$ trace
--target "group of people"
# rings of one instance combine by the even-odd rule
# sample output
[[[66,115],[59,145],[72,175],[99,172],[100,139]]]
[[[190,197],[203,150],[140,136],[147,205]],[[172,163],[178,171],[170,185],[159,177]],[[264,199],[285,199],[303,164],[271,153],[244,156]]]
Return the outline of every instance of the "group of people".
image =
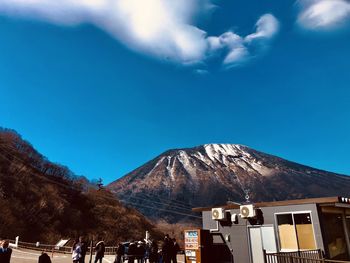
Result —
[[[167,234],[163,241],[161,246],[158,246],[158,244],[155,240],[148,243],[147,244],[141,241],[135,242],[131,242],[127,244],[118,244],[116,256],[114,263],[121,263],[125,262],[130,263],[134,263],[136,259],[138,263],[145,263],[147,258],[149,263],[177,263],[177,255],[180,250],[180,248],[175,238],[171,239]]]
[[[141,241],[128,243],[128,245],[120,243],[117,248],[116,257],[114,263],[134,263],[136,259],[138,263],[146,263],[147,258],[149,263],[178,263],[176,258],[180,248],[175,239],[171,239],[168,234],[166,235],[160,247],[156,241],[145,243]],[[88,246],[83,237],[81,237],[75,241],[72,248],[72,257],[73,263],[85,263],[85,258],[88,250]],[[10,263],[12,250],[9,246],[9,241],[5,240],[0,240],[0,263]],[[102,263],[105,252],[105,245],[103,241],[98,241],[95,246],[95,258],[94,263]],[[39,257],[38,263],[51,263],[50,256],[44,251]]]
[[[11,260],[12,250],[9,246],[9,241],[7,240],[0,240],[0,263],[10,263]],[[39,263],[51,263],[51,260],[49,256],[44,252],[39,256]]]
[[[177,255],[180,250],[180,248],[175,238],[170,239],[169,235],[165,235],[165,237],[162,246],[161,252],[162,258],[162,262],[165,263],[177,263]]]
[[[139,242],[130,242],[127,248],[123,243],[118,243],[117,249],[115,263],[119,263],[124,262],[127,257],[128,262],[134,262],[136,259],[138,263],[144,263],[147,251],[148,251],[148,247],[141,241],[137,241]]]
[[[88,250],[88,245],[84,239],[84,237],[81,237],[75,241],[72,248],[72,257],[73,263],[85,263],[85,260],[86,254]],[[94,263],[102,263],[105,251],[105,245],[103,241],[100,241],[96,243],[95,248],[96,253],[95,255],[95,259]]]
[[[170,238],[169,235],[165,235],[162,245],[162,248],[160,252],[161,256],[161,260],[159,260],[159,262],[166,263],[177,263],[177,254],[180,250],[180,247],[175,238]],[[158,261],[153,261],[156,263],[158,263]]]

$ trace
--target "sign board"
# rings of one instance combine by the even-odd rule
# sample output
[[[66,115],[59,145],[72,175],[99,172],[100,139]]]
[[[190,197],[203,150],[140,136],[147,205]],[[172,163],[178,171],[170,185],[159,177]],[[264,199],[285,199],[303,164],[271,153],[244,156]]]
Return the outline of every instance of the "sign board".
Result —
[[[186,257],[196,257],[196,252],[192,250],[185,250],[185,253]]]
[[[198,230],[188,230],[190,231],[185,231],[185,250],[195,250],[199,249],[199,235]]]
[[[65,240],[61,239],[63,240],[61,240],[58,242],[57,243],[55,246],[55,249],[59,249],[59,248],[64,246],[68,243],[69,239]]]
[[[210,248],[212,243],[212,239],[209,230],[197,229],[190,229],[184,231],[185,251],[185,263],[213,263],[216,261],[212,259],[211,255],[211,250]]]

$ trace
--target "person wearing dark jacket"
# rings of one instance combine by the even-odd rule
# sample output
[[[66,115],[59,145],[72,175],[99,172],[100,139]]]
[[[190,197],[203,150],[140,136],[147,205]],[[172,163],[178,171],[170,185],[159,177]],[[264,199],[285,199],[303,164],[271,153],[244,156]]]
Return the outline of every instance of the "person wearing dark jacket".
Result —
[[[38,263],[52,263],[50,258],[46,252],[41,252],[43,253],[39,256]]]
[[[79,259],[79,263],[85,263],[85,257],[88,249],[88,245],[84,239],[85,238],[81,236],[80,238],[79,236],[79,241],[81,249],[81,258]]]
[[[172,247],[171,241],[169,237],[169,235],[166,235],[164,239],[164,241],[162,247],[162,252],[163,262],[166,263],[170,263],[171,261],[171,245]]]
[[[102,263],[102,260],[104,256],[105,250],[105,245],[103,241],[100,241],[96,244],[95,249],[96,250],[95,261],[93,262],[97,263],[99,261],[101,263]]]
[[[9,247],[9,241],[7,240],[2,240],[0,243],[0,263],[10,263],[12,253],[12,249],[10,248]]]
[[[128,250],[128,263],[134,263],[136,252],[137,254],[137,247],[136,243],[132,242],[133,243],[130,243]]]
[[[172,263],[177,263],[177,255],[180,250],[180,248],[175,238],[172,239],[171,248],[171,259]]]
[[[158,250],[158,246],[156,241],[152,241],[151,248],[150,246],[149,258],[149,262],[152,263],[158,263],[158,257],[159,259]]]
[[[119,243],[117,249],[116,253],[116,257],[114,263],[122,263],[122,258],[125,253],[125,248],[123,244],[121,243]]]
[[[139,240],[137,247],[136,253],[137,257],[137,262],[140,263],[144,263],[145,251],[146,253],[143,243],[140,241]]]

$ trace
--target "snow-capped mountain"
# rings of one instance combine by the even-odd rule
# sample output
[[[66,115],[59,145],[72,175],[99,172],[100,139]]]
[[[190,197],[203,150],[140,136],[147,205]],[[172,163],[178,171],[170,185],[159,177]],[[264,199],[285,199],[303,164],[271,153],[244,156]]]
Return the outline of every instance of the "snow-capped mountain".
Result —
[[[316,169],[295,163],[267,154],[257,151],[245,146],[230,144],[209,144],[193,148],[170,150],[164,153],[118,180],[107,186],[123,200],[133,205],[146,215],[152,218],[165,218],[173,222],[184,218],[184,214],[189,213],[188,206],[211,206],[217,204],[223,204],[230,200],[238,202],[242,202],[249,196],[250,201],[261,201],[282,200],[309,197],[334,196],[341,195],[349,196],[350,184],[350,177]],[[168,210],[178,213],[170,213]]]

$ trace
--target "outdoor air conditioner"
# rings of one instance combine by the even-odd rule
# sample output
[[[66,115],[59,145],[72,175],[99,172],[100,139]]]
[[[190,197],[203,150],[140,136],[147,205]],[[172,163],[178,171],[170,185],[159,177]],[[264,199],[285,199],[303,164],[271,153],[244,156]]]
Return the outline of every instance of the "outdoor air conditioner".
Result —
[[[256,213],[255,208],[253,204],[249,204],[251,205],[244,205],[240,206],[240,214],[242,218],[252,218],[256,216]]]
[[[221,208],[213,208],[212,211],[212,219],[215,220],[221,220],[225,219],[225,209]]]

